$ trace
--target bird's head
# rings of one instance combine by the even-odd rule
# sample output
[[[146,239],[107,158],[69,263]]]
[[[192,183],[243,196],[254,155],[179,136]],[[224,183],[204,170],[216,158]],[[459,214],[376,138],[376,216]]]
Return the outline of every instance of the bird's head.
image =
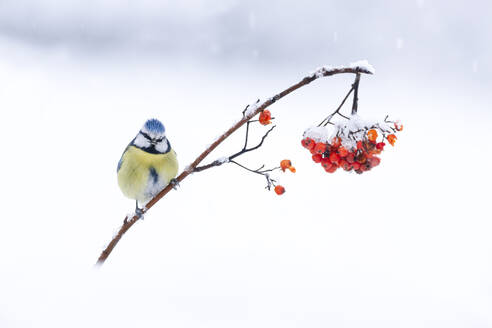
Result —
[[[170,146],[165,134],[165,127],[159,120],[155,119],[148,119],[145,123],[132,143],[137,147],[149,152],[156,153],[165,153],[169,150]]]

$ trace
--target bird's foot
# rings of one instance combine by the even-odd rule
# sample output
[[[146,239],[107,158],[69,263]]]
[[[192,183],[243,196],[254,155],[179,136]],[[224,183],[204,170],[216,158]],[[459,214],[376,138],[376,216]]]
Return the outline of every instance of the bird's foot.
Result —
[[[173,189],[176,190],[178,189],[176,188],[180,186],[179,181],[175,178],[174,178],[170,180],[170,184],[171,184]]]
[[[139,208],[136,208],[135,211],[132,212],[127,214],[124,220],[125,225],[135,217],[138,219],[136,220],[143,220],[144,218],[144,210]]]
[[[144,218],[144,210],[140,208],[136,208],[135,211],[135,215],[139,218],[137,219],[143,220]]]
[[[137,218],[143,220],[144,218],[143,213],[144,215],[145,210],[145,206],[144,208],[139,208],[138,204],[138,200],[136,200],[135,211],[135,216],[139,217]]]

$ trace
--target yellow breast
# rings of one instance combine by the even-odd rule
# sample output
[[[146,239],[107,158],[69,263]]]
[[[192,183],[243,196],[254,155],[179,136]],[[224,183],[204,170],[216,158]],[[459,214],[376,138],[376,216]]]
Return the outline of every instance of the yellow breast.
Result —
[[[145,202],[149,200],[169,183],[178,173],[178,164],[175,151],[171,150],[165,154],[152,154],[144,151],[134,146],[129,146],[122,156],[118,171],[118,184],[124,195],[129,198],[138,200],[140,202]]]

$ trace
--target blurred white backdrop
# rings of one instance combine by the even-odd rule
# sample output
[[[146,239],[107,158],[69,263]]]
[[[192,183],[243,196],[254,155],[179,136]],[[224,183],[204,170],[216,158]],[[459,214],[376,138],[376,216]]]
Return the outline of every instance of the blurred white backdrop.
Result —
[[[486,135],[492,122],[489,108],[491,39],[488,15],[492,6],[484,1],[242,1],[18,1],[1,0],[0,5],[0,106],[2,227],[0,231],[0,327],[163,327],[491,327],[492,319],[492,250],[490,212],[490,146]],[[287,191],[281,198],[264,190],[264,180],[228,165],[191,176],[150,211],[121,241],[103,268],[93,269],[93,263],[134,204],[120,193],[116,181],[116,165],[123,150],[149,116],[163,120],[182,168],[238,118],[245,105],[283,90],[319,66],[344,64],[366,58],[377,68],[375,76],[362,76],[359,114],[370,118],[399,117],[405,126],[394,148],[383,153],[381,166],[361,176],[339,172],[330,176],[314,165],[299,141],[305,128],[319,121],[338,104],[352,82],[352,76],[336,76],[317,81],[271,106],[277,128],[260,150],[241,159],[247,166],[276,165],[280,159],[291,158],[298,173],[279,175]],[[242,130],[211,156],[210,160],[239,150],[243,140]],[[264,131],[258,128],[254,135],[259,138]]]

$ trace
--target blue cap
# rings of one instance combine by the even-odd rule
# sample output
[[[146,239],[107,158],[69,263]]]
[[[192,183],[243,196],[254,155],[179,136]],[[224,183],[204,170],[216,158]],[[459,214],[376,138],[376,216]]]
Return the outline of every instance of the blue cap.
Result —
[[[153,118],[146,121],[146,122],[144,125],[144,129],[151,133],[156,134],[164,134],[165,130],[165,128],[163,124],[158,120]]]

